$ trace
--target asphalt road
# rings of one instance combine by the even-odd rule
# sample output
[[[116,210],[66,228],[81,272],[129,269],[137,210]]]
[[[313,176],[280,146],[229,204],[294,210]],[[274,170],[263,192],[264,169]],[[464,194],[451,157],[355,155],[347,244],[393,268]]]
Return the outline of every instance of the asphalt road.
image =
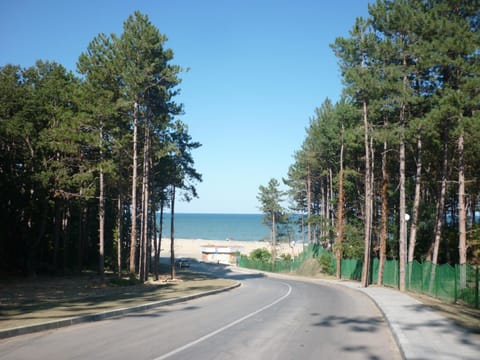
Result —
[[[159,308],[148,312],[130,314],[117,318],[7,339],[0,341],[0,359],[143,359],[153,360],[170,359],[383,359],[401,359],[400,355],[387,324],[378,309],[366,295],[347,289],[292,280],[275,279],[256,274],[231,273],[227,275],[242,281],[242,286],[232,291]]]

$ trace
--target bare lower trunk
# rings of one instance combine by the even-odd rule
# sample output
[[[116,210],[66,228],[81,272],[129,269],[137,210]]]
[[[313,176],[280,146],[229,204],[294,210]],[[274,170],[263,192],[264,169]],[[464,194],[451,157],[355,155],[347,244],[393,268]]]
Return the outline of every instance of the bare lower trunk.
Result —
[[[467,263],[466,230],[466,221],[467,213],[466,215],[465,194],[465,175],[464,152],[464,140],[463,133],[461,133],[458,140],[458,152],[459,162],[458,179],[459,185],[458,189],[459,217],[459,262],[461,267],[460,276],[460,288],[466,288],[466,269],[465,264]]]
[[[170,227],[171,225],[170,242],[170,250],[171,254],[170,258],[171,276],[171,280],[175,279],[175,265],[174,244],[174,216],[175,194],[175,186],[172,186],[171,203],[171,222]]]
[[[272,213],[272,230],[271,228],[272,234],[272,270],[276,269],[275,268],[276,254],[276,228],[275,217],[275,213]]]
[[[335,254],[336,256],[336,275],[337,279],[341,279],[341,262],[343,254],[342,247],[344,229],[343,228],[344,224],[343,223],[343,209],[344,205],[343,182],[343,169],[341,168],[339,175],[339,188],[337,209],[336,244]]]
[[[158,235],[158,245],[156,255],[155,254],[157,266],[156,271],[156,275],[158,276],[159,267],[160,263],[160,257],[162,241],[163,231],[163,224],[164,206],[164,202],[165,201],[161,200],[160,207],[159,230]]]
[[[341,146],[340,151],[340,167],[338,185],[338,194],[337,211],[336,234],[336,247],[335,251],[336,259],[336,275],[337,279],[341,279],[341,261],[343,253],[342,249],[343,235],[344,231],[343,216],[344,201],[343,174],[343,154],[344,150],[343,139],[343,124],[342,126]]]
[[[104,252],[105,214],[105,207],[104,184],[104,174],[102,166],[100,166],[99,183],[99,270],[98,270],[102,280],[104,276]],[[101,125],[100,130],[100,158],[102,162],[103,153],[102,149],[103,143],[103,129]]]
[[[406,258],[406,230],[407,232],[406,223],[407,219],[406,218],[405,190],[405,141],[403,135],[400,142],[400,149],[399,153],[400,161],[400,183],[399,216],[399,221],[400,223],[399,230],[399,287],[400,291],[405,291],[405,280]]]
[[[142,202],[141,245],[140,274],[141,281],[146,281],[148,277],[148,243],[149,239],[148,234],[148,226],[149,218],[148,220],[149,197],[149,127],[147,123],[145,126],[145,133],[143,161],[142,190]]]
[[[464,150],[464,139],[462,134],[459,138],[458,142],[459,162],[459,170],[458,177],[459,187],[458,191],[459,213],[459,257],[460,265],[464,265],[467,261],[466,252],[466,217],[465,194],[465,169],[463,152]]]
[[[311,205],[312,207],[311,200],[311,177],[310,168],[311,167],[307,166],[307,178],[306,182],[307,200],[307,232],[308,244],[312,243],[312,238],[310,218],[311,216]]]
[[[327,215],[326,206],[326,192],[324,187],[322,184],[321,189],[321,203],[320,222],[319,220],[318,225],[320,228],[319,234],[320,236],[320,242],[323,242],[325,238],[325,227]],[[328,190],[327,193],[328,195]]]
[[[131,219],[131,229],[130,252],[130,259],[129,270],[131,274],[135,274],[136,266],[136,248],[137,236],[136,232],[137,216],[137,203],[136,199],[137,185],[137,150],[138,114],[138,103],[135,101],[134,108],[133,135],[133,153],[132,176],[132,190]]]
[[[104,240],[105,218],[105,209],[104,186],[104,174],[102,168],[100,171],[100,183],[99,206],[99,274],[103,279],[104,275]]]
[[[333,185],[333,173],[331,167],[329,170],[330,194],[328,207],[329,225],[331,228],[335,228],[335,219],[333,207],[334,192]],[[330,232],[329,230],[328,233]]]
[[[363,104],[364,132],[365,158],[365,219],[364,217],[365,225],[364,241],[365,245],[363,266],[361,283],[363,287],[367,287],[369,283],[369,275],[371,243],[371,205],[371,191],[370,187],[371,183],[371,176],[370,172],[371,170],[370,157],[369,134],[369,128],[367,112],[367,105],[365,100]]]
[[[445,140],[443,152],[442,171],[441,188],[439,202],[438,202],[435,227],[435,234],[434,241],[430,250],[429,251],[431,254],[432,268],[430,276],[430,280],[429,291],[432,292],[434,287],[435,282],[436,270],[436,266],[438,262],[438,256],[439,248],[442,232],[444,220],[444,214],[445,202],[447,186],[447,177],[448,155],[448,145]]]
[[[117,274],[120,279],[122,275],[122,251],[123,229],[123,196],[120,187],[120,180],[119,182],[119,194],[117,202],[117,213],[118,211],[117,220],[118,237],[117,242],[117,268],[118,272]]]
[[[412,222],[410,230],[410,236],[408,252],[408,262],[412,263],[414,259],[414,254],[415,252],[417,228],[419,219],[421,188],[422,161],[422,141],[420,135],[417,140],[417,159],[416,166],[415,189],[415,193],[413,209],[413,213]]]
[[[435,229],[435,235],[432,252],[431,259],[433,264],[438,264],[438,255],[440,242],[442,234],[444,219],[444,212],[446,195],[447,185],[447,177],[448,155],[448,145],[445,143],[444,145],[442,167],[442,174],[440,195],[438,204],[436,220]]]
[[[157,215],[156,217],[157,210],[155,206],[154,206],[152,210],[153,214],[153,237],[154,251],[154,268],[153,273],[154,271],[155,280],[158,280],[158,276],[159,258],[158,259],[159,253],[159,245],[160,247],[159,241],[160,241],[158,236],[157,229]],[[162,219],[159,220],[162,221]]]
[[[386,255],[386,249],[388,233],[388,183],[387,160],[387,144],[388,143],[384,142],[384,147],[382,155],[382,181],[381,200],[382,202],[381,207],[382,211],[381,218],[380,244],[379,255],[379,265],[378,272],[377,285],[381,285],[383,282],[383,277],[384,267]]]

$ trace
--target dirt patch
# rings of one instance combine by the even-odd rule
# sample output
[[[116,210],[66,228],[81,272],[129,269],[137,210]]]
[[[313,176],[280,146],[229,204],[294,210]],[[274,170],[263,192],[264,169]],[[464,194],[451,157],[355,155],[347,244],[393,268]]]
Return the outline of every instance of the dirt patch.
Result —
[[[295,275],[307,277],[309,277],[327,279],[335,279],[335,277],[326,273],[322,271],[322,267],[318,259],[306,259],[301,265],[295,272]]]

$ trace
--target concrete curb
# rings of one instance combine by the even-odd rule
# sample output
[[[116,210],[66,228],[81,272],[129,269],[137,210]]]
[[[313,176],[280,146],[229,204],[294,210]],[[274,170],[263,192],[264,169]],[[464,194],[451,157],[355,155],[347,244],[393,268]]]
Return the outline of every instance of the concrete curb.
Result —
[[[0,331],[0,339],[3,339],[11,337],[64,327],[88,322],[99,321],[129,313],[147,310],[161,306],[169,305],[199,298],[224,292],[229,291],[240,286],[240,281],[232,285],[222,288],[181,297],[157,301],[126,308],[112,310],[91,314],[74,317],[43,323],[1,330]]]

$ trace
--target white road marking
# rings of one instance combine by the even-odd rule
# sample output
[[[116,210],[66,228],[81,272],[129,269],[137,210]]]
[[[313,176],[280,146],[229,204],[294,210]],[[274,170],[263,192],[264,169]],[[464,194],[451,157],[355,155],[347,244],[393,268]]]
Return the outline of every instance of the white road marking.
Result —
[[[249,314],[226,325],[214,331],[180,347],[152,360],[162,360],[167,358],[189,348],[206,340],[228,329],[269,308],[273,306],[282,301],[290,295],[292,291],[292,288],[289,284],[281,282],[289,288],[286,294],[269,304]]]

